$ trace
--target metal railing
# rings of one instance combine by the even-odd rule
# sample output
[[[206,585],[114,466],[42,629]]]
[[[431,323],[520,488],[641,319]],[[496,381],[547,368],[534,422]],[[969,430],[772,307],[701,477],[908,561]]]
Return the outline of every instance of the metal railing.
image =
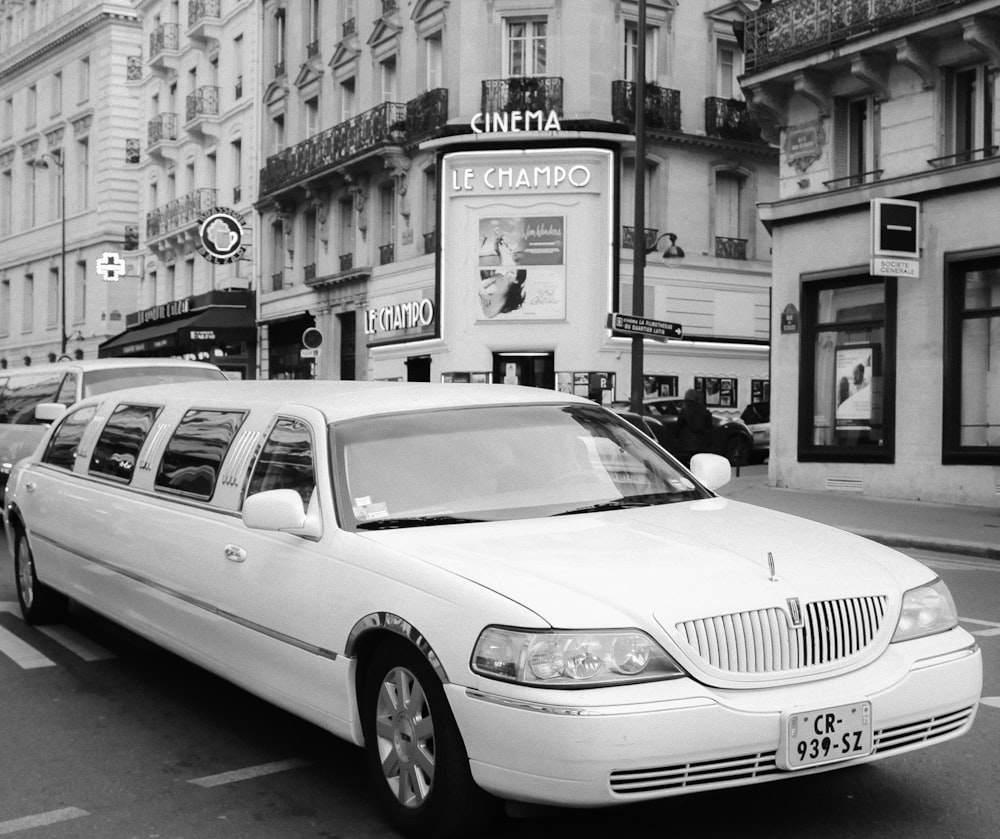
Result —
[[[399,103],[384,103],[321,132],[295,145],[268,157],[260,174],[260,195],[265,196],[285,186],[346,161],[361,154],[391,143],[398,145],[406,136],[406,105]]]
[[[149,60],[152,61],[156,59],[159,54],[165,50],[171,50],[176,51],[179,47],[179,25],[175,23],[162,23],[150,33],[149,44]]]
[[[993,157],[1000,148],[1000,146],[993,145],[975,149],[970,149],[944,156],[934,158],[927,160],[928,164],[936,168],[959,165],[977,160],[987,159]]]
[[[174,113],[161,113],[151,119],[148,124],[148,130],[147,134],[148,146],[153,146],[162,141],[166,140],[173,141],[178,139],[178,114]]]
[[[126,70],[126,82],[138,82],[142,80],[143,70],[143,62],[141,56],[128,56]]]
[[[353,253],[348,253],[346,254],[339,255],[339,268],[341,272],[352,270],[353,266]]]
[[[201,86],[186,97],[186,120],[190,121],[200,116],[217,116],[219,112],[219,86]]]
[[[317,269],[316,263],[312,263],[304,266],[303,273],[305,283],[309,283],[315,280]]]
[[[705,130],[707,136],[747,142],[761,142],[760,126],[752,116],[744,100],[715,97],[706,97],[705,102]]]
[[[645,88],[645,105],[644,112],[646,128],[676,131],[681,131],[681,114],[680,91],[661,87],[655,84],[647,84]],[[635,82],[616,80],[612,82],[612,119],[616,122],[630,125],[635,123],[635,101],[636,95]]]
[[[221,0],[189,0],[188,9],[188,27],[192,28],[207,20],[218,21],[221,17]]]
[[[284,272],[282,271],[271,274],[271,291],[281,291],[284,287]]]
[[[863,185],[869,183],[873,183],[880,180],[883,170],[877,169],[863,172],[854,173],[849,175],[825,181],[822,183],[829,189],[836,189]]]
[[[448,90],[444,88],[435,88],[427,91],[410,100],[406,104],[406,121],[407,139],[412,140],[426,135],[446,125],[448,120]]]
[[[736,259],[743,260],[747,259],[747,246],[748,240],[743,238],[721,237],[716,235],[715,240],[715,255],[717,258]]]
[[[562,77],[537,76],[519,76],[507,78],[483,80],[481,90],[481,112],[485,114],[499,112],[522,111],[544,112],[553,111],[561,118],[563,107],[563,81]]]
[[[123,250],[128,251],[134,251],[138,249],[139,239],[139,224],[127,224],[124,228],[124,237]]]
[[[395,260],[395,249],[394,244],[390,243],[378,246],[379,256],[379,265],[385,265],[391,263]]]
[[[149,239],[168,234],[196,221],[204,213],[216,205],[216,190],[212,188],[200,188],[180,196],[148,213],[146,220],[146,237]]]

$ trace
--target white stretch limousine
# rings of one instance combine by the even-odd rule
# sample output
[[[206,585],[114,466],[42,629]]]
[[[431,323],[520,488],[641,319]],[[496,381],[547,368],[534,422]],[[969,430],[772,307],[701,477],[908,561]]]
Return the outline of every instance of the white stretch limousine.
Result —
[[[793,777],[882,758],[960,736],[972,726],[982,685],[981,654],[974,639],[959,626],[950,592],[931,570],[889,548],[825,526],[720,498],[711,491],[729,479],[729,463],[714,455],[696,455],[690,472],[612,412],[572,395],[508,386],[322,382],[218,382],[140,388],[83,400],[54,425],[37,453],[14,468],[6,500],[18,595],[27,621],[58,620],[70,597],[360,746],[387,814],[405,833],[435,837],[478,832],[500,798],[578,806],[606,805]]]

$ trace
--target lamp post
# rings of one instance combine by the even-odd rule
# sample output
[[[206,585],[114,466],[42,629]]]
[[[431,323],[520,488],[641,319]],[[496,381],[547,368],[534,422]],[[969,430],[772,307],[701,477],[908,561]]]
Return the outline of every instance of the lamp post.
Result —
[[[48,152],[42,153],[32,164],[35,168],[44,169],[50,168],[47,158],[58,168],[60,184],[61,255],[60,280],[60,362],[66,355],[68,339],[66,329],[66,215],[65,208],[66,186],[65,169],[61,151],[58,156]]]
[[[646,254],[644,244],[645,214],[645,138],[646,0],[639,0],[638,8],[637,45],[635,67],[634,105],[635,119],[636,149],[634,187],[634,211],[635,243],[633,251],[633,287],[632,314],[638,317],[644,316],[644,274]],[[644,394],[644,337],[633,335],[631,351],[631,369],[630,410],[636,413],[642,413]]]

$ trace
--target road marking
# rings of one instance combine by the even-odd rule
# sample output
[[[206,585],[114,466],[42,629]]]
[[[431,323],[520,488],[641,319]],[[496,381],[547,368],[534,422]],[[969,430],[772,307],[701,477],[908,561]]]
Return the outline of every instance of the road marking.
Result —
[[[203,787],[209,788],[291,770],[309,765],[310,762],[302,759],[290,759],[274,762],[190,780],[187,782]]]
[[[957,619],[961,622],[987,626],[991,627],[1000,628],[1000,623],[992,621],[962,617],[961,616]]]
[[[974,631],[970,634],[980,637],[985,637],[1000,636],[1000,628],[995,628],[991,629]]]
[[[13,602],[4,601],[0,603],[0,613],[6,612],[19,617],[21,616],[21,612],[18,602]]]
[[[39,626],[37,629],[84,660],[90,662],[115,658],[115,654],[68,626],[57,625],[53,626]]]
[[[980,699],[980,703],[996,708],[1000,708],[1000,697],[983,697]]]
[[[32,669],[55,666],[55,662],[47,658],[7,629],[0,627],[0,653],[10,658],[23,669]]]
[[[34,828],[53,824],[90,815],[87,811],[73,807],[68,807],[62,809],[2,822],[0,822],[0,835],[7,835]]]
[[[910,556],[923,564],[936,569],[955,571],[983,571],[1000,573],[1000,564],[993,560],[986,559],[980,560],[968,557],[958,558],[943,557],[938,555],[923,554],[917,551],[908,551]]]

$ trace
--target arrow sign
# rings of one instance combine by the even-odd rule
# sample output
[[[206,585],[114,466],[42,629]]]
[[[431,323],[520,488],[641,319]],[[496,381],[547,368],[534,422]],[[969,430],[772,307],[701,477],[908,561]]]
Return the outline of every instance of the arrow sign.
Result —
[[[682,325],[675,323],[656,320],[619,313],[610,313],[607,325],[613,332],[642,337],[663,341],[682,338]]]

